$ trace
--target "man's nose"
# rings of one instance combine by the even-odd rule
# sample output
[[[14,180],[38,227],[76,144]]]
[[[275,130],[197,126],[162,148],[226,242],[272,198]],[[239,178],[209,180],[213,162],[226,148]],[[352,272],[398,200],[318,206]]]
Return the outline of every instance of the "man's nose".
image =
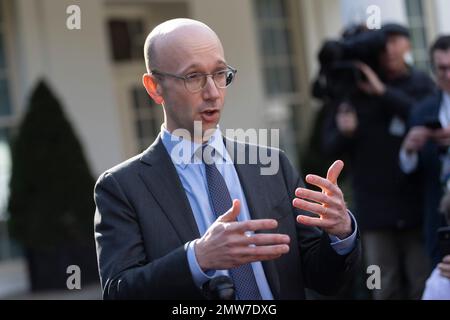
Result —
[[[211,75],[206,77],[206,82],[205,86],[202,91],[204,99],[207,100],[213,100],[219,98],[220,94],[219,95],[219,90],[216,85]]]

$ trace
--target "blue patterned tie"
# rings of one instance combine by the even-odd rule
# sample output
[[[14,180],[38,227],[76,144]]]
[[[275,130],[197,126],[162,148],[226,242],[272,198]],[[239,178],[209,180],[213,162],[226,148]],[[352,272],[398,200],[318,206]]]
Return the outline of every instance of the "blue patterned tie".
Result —
[[[224,179],[214,163],[211,159],[204,159],[202,156],[202,159],[210,161],[204,161],[207,181],[209,193],[213,208],[216,218],[228,211],[232,206],[232,200],[228,189]],[[252,268],[250,263],[234,268],[230,269],[229,272],[234,282],[238,299],[243,300],[262,300]],[[205,145],[203,147],[204,155],[213,155],[214,151],[211,146]]]

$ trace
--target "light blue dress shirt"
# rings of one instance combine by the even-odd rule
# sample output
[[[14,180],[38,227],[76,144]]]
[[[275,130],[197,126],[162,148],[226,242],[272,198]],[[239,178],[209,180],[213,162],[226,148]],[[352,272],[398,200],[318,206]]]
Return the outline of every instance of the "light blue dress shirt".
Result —
[[[162,125],[161,130],[162,141],[174,164],[190,204],[199,231],[202,236],[211,224],[216,220],[209,197],[205,169],[200,157],[195,153],[202,145],[171,134]],[[238,221],[250,220],[250,215],[245,196],[233,163],[225,147],[220,129],[218,127],[207,143],[215,149],[214,160],[217,168],[224,178],[232,199],[239,199],[241,203],[241,211],[238,217]],[[195,255],[195,240],[190,242],[187,251],[189,267],[196,285],[200,287],[207,281],[219,275],[228,275],[228,270],[211,270],[206,273],[201,270]],[[349,253],[355,246],[357,227],[354,217],[350,214],[354,228],[352,235],[342,240],[334,236],[330,236],[331,245],[337,253],[343,255]],[[252,266],[260,293],[264,301],[273,299],[261,262],[253,262]]]

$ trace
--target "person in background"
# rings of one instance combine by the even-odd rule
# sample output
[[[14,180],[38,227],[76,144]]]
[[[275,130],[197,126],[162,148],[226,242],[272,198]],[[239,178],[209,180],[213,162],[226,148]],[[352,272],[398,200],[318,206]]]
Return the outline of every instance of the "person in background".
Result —
[[[405,138],[400,153],[400,163],[403,171],[411,175],[421,173],[424,179],[423,193],[425,200],[424,204],[425,220],[425,235],[427,250],[432,260],[432,267],[440,262],[442,258],[439,252],[438,245],[437,229],[445,224],[444,216],[438,210],[443,193],[448,183],[450,175],[450,155],[448,151],[450,144],[450,36],[439,36],[430,49],[430,58],[438,87],[439,91],[418,104],[411,115],[409,132]]]
[[[416,175],[406,176],[399,167],[398,155],[406,130],[406,123],[413,105],[433,92],[434,84],[427,75],[412,68],[407,62],[411,47],[408,28],[395,24],[389,24],[382,27],[386,42],[383,50],[378,53],[378,67],[376,71],[368,65],[361,62],[355,62],[363,77],[358,83],[356,92],[330,112],[323,128],[323,149],[326,154],[337,156],[348,156],[350,160],[354,210],[361,228],[365,262],[368,265],[378,265],[381,270],[381,289],[372,291],[374,299],[420,299],[429,270],[422,238],[422,206],[420,188],[420,177]]]

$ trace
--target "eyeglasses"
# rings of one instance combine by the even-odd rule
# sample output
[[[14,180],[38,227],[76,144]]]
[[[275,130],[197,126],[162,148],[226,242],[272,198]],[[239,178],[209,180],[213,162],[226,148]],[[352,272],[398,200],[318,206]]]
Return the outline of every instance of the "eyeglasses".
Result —
[[[199,73],[192,73],[184,76],[167,73],[156,70],[151,70],[151,74],[158,76],[166,76],[178,79],[183,80],[185,87],[189,92],[194,93],[201,91],[206,85],[207,81],[207,77],[212,77],[213,80],[217,88],[225,88],[229,86],[232,82],[237,72],[237,70],[230,66],[227,66],[227,68],[223,70],[218,71],[211,74]]]

